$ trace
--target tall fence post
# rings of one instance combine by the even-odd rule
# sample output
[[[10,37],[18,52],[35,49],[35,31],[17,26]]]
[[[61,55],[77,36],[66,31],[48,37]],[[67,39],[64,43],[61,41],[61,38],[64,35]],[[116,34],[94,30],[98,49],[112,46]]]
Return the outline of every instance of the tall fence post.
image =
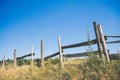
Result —
[[[97,26],[96,22],[93,22],[95,34],[97,42],[98,50],[99,51],[99,55],[103,60],[104,62],[104,55],[102,51],[102,48],[100,42],[100,38]]]
[[[32,62],[31,63],[33,67],[33,52],[34,54],[33,50],[33,46],[31,45],[30,44],[31,50],[31,60]]]
[[[2,65],[4,69],[5,66],[5,55],[4,53]]]
[[[63,68],[64,68],[63,59],[63,55],[61,46],[60,37],[59,35],[58,37],[58,41],[59,53],[60,63],[60,67]]]
[[[16,48],[14,51],[14,67],[16,67]]]
[[[44,67],[44,42],[45,41],[41,40],[41,66]]]
[[[110,62],[109,54],[107,48],[105,39],[101,25],[98,25],[99,33],[100,31],[101,42],[103,49],[105,55],[108,62]]]

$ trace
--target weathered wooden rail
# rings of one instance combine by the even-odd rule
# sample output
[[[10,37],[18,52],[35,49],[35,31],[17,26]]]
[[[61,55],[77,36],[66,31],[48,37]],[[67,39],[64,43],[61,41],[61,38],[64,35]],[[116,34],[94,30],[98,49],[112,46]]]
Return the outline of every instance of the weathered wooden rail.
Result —
[[[57,52],[55,53],[45,57],[44,59],[47,60],[50,58],[54,57],[60,54],[58,53],[60,52]]]
[[[28,57],[32,56],[31,52],[30,54],[25,55],[20,57],[17,57],[17,60],[22,59],[26,57]],[[33,53],[33,55],[34,57],[35,53]]]
[[[86,46],[96,44],[97,43],[96,39],[93,39],[93,40],[80,43],[70,45],[64,46],[62,46],[62,49],[65,49],[78,47]],[[91,44],[90,45],[90,43],[91,43]]]
[[[104,37],[116,38],[120,38],[120,36],[112,36],[108,35],[110,36],[106,36]]]
[[[97,51],[93,51],[91,52],[87,52],[79,53],[67,54],[63,54],[63,57],[67,58],[80,57],[91,55],[89,54],[92,53],[94,54],[99,52]]]
[[[106,42],[106,44],[109,44],[120,43],[120,40],[116,40],[118,41],[114,41]]]

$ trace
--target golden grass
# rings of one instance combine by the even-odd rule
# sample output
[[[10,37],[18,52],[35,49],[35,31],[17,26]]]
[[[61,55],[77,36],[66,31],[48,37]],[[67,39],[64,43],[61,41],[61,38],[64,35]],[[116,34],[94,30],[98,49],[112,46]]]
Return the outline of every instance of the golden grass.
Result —
[[[113,61],[110,63],[103,64],[98,58],[98,60],[94,58],[94,60],[88,59],[89,60],[78,59],[72,60],[68,62],[66,62],[64,63],[68,65],[63,68],[65,69],[60,69],[59,66],[59,64],[52,65],[49,61],[45,67],[40,67],[29,65],[24,65],[20,67],[18,65],[16,68],[10,67],[0,68],[0,80],[120,80],[120,75],[119,77],[120,71],[120,62],[119,60]],[[73,64],[75,65],[72,65]]]

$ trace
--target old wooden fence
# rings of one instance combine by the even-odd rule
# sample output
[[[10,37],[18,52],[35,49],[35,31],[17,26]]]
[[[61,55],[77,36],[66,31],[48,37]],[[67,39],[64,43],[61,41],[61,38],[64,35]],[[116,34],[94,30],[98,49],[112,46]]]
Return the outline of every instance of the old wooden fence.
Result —
[[[97,44],[98,50],[96,51],[92,51],[92,53],[98,53],[99,55],[103,60],[103,61],[107,61],[110,62],[110,56],[113,57],[111,56],[115,56],[115,54],[109,54],[109,50],[107,48],[106,44],[120,43],[120,40],[107,42],[107,38],[111,37],[112,38],[120,38],[120,36],[110,36],[104,35],[101,25],[97,24],[95,23],[97,22],[93,22],[94,29],[95,33],[96,39],[95,39],[88,41],[83,42],[69,45],[62,46],[60,41],[60,37],[58,37],[58,42],[59,52],[57,52],[48,56],[47,55],[44,59],[46,60],[55,56],[59,55],[61,67],[64,67],[63,61],[63,57],[67,58],[76,57],[87,56],[88,54],[88,52],[79,53],[67,54],[63,54],[63,51],[64,49],[73,48],[79,47],[92,45]],[[91,43],[93,44],[90,44]],[[41,62],[42,64],[42,61]]]
[[[44,42],[45,41],[41,40],[41,66],[44,67],[44,60],[48,60],[48,59],[56,56],[59,55],[60,63],[60,67],[63,68],[64,68],[63,57],[66,58],[76,57],[87,56],[88,54],[88,52],[75,53],[71,54],[63,54],[64,49],[74,48],[79,47],[87,46],[97,44],[98,50],[96,51],[92,51],[92,53],[98,53],[101,59],[102,57],[103,61],[107,61],[110,62],[110,56],[115,56],[115,54],[109,54],[109,52],[106,45],[107,44],[120,43],[120,40],[107,42],[107,38],[120,38],[120,36],[110,36],[104,35],[101,25],[100,25],[95,22],[93,22],[94,29],[96,38],[92,40],[84,41],[86,42],[77,43],[69,45],[65,45],[63,46],[61,45],[60,36],[58,38],[58,45],[59,51],[50,55],[49,55],[45,57],[44,56]],[[33,63],[33,57],[35,54],[33,51],[32,45],[31,47],[31,53],[20,57],[16,57],[16,50],[14,50],[14,68],[16,65],[16,61],[20,59],[22,59],[26,57],[31,56],[32,61]],[[4,60],[5,56],[4,55],[3,62],[3,67],[4,65]]]

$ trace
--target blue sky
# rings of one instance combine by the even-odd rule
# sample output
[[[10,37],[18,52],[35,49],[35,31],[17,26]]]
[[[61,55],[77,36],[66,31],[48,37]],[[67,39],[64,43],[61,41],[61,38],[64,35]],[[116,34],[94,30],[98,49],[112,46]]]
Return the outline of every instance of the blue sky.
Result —
[[[61,36],[61,44],[64,45],[72,44],[82,42],[87,40],[87,31],[89,27],[90,34],[90,38],[94,40],[95,36],[93,26],[93,21],[96,21],[97,23],[102,25],[104,33],[107,35],[120,35],[120,24],[119,26],[120,20],[120,1],[118,0],[0,0],[0,60],[2,60],[4,52],[6,55],[6,59],[8,58],[13,59],[13,53],[14,49],[17,49],[17,56],[22,56],[22,55],[30,53],[30,44],[32,44],[34,48],[34,52],[36,53],[36,58],[40,58],[40,40],[44,40],[45,48],[45,56],[46,56],[53,53],[58,51],[57,38],[59,36]],[[87,47],[82,47],[84,48],[80,48],[64,50],[65,53],[79,52],[83,52],[86,51]],[[108,45],[108,49],[109,48],[111,52],[117,52],[120,47],[120,44],[115,44],[111,45]],[[93,46],[93,50],[97,50],[96,46],[97,45]]]

